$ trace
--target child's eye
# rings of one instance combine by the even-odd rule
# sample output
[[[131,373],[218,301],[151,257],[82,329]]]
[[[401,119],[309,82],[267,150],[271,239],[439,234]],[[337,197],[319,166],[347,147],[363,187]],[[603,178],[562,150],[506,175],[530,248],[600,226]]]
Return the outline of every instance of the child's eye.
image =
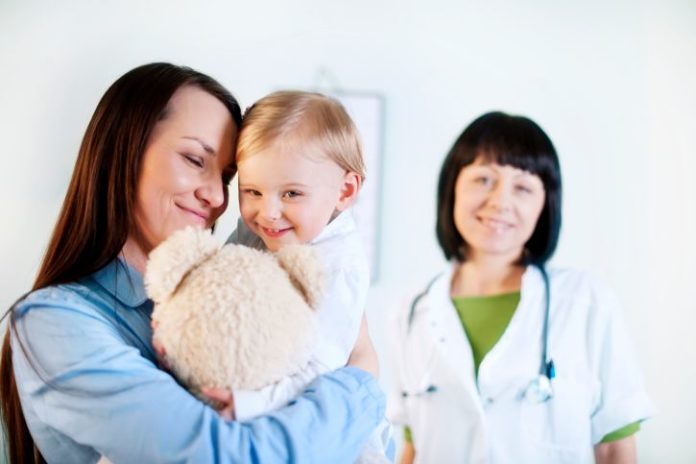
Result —
[[[204,162],[202,158],[194,155],[183,153],[182,155],[186,160],[186,161],[195,166],[199,168],[204,166]]]
[[[261,196],[261,194],[259,191],[252,189],[243,189],[242,192],[243,194],[256,197],[259,196]]]
[[[289,198],[295,198],[301,196],[302,194],[301,192],[294,190],[289,191],[285,192],[284,197]]]
[[[532,189],[529,187],[525,185],[520,184],[515,187],[517,191],[524,193],[532,193]]]

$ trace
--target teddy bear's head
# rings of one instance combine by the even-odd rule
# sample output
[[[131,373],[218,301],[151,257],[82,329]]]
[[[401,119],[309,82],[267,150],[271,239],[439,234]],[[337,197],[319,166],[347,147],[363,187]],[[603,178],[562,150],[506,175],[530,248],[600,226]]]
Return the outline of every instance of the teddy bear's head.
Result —
[[[166,350],[165,362],[181,382],[198,394],[203,387],[234,389],[257,389],[299,370],[308,360],[316,332],[315,314],[312,309],[320,299],[323,276],[320,264],[312,249],[307,245],[288,246],[272,254],[233,244],[220,246],[208,231],[186,228],[175,233],[151,252],[145,274],[145,284],[148,295],[154,302],[153,319],[155,328],[153,338]]]

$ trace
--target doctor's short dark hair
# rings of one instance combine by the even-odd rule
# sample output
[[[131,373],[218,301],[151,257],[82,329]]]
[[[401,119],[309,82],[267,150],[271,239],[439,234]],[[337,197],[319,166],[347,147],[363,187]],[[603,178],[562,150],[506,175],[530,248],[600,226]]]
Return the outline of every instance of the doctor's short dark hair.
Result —
[[[534,121],[526,117],[509,115],[501,112],[491,112],[478,117],[461,133],[445,158],[439,177],[437,200],[437,219],[436,230],[438,241],[447,259],[455,259],[461,262],[466,260],[467,244],[456,228],[453,217],[456,181],[461,169],[473,163],[478,159],[502,165],[509,165],[536,175],[541,179],[545,190],[545,199],[543,208],[533,233],[526,244],[521,263],[542,265],[553,255],[558,242],[561,223],[561,207],[562,187],[560,167],[556,151],[549,137]]]

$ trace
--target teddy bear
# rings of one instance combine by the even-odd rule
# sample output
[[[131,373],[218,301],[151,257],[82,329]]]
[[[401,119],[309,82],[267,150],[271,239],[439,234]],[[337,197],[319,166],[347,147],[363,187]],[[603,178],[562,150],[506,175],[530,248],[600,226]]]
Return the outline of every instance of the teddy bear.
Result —
[[[200,392],[203,387],[252,390],[271,384],[302,369],[308,363],[317,332],[315,309],[321,297],[324,277],[322,267],[312,248],[307,245],[294,245],[285,247],[273,254],[234,244],[221,245],[208,231],[189,227],[174,233],[150,253],[144,278],[147,294],[153,301],[153,342],[164,349],[164,365],[192,392],[202,398]]]

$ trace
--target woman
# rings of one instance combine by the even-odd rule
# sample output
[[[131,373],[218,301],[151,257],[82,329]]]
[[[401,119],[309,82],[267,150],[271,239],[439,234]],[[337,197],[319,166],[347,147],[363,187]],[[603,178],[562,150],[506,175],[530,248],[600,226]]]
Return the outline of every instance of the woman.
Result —
[[[443,164],[439,180],[437,238],[450,265],[424,288],[398,316],[393,348],[397,379],[388,414],[394,422],[407,426],[403,462],[520,463],[599,462],[635,462],[635,434],[640,422],[651,415],[652,407],[644,389],[636,361],[618,313],[618,305],[612,293],[589,275],[574,270],[544,269],[557,245],[561,220],[561,178],[558,158],[549,137],[530,119],[496,112],[481,116],[461,133]]]
[[[211,228],[227,206],[227,184],[235,173],[234,150],[241,114],[236,100],[213,79],[190,69],[160,62],[139,67],[119,78],[102,97],[85,134],[65,201],[32,292],[14,305],[3,347],[1,398],[12,462],[96,462],[102,454],[112,462],[349,462],[355,458],[383,412],[384,402],[373,376],[351,366],[319,378],[291,406],[244,424],[229,422],[181,388],[169,374],[156,368],[156,355],[151,344],[150,316],[153,304],[145,297],[142,276],[148,252],[174,231],[187,225]],[[219,399],[224,394],[212,390],[211,397]]]

